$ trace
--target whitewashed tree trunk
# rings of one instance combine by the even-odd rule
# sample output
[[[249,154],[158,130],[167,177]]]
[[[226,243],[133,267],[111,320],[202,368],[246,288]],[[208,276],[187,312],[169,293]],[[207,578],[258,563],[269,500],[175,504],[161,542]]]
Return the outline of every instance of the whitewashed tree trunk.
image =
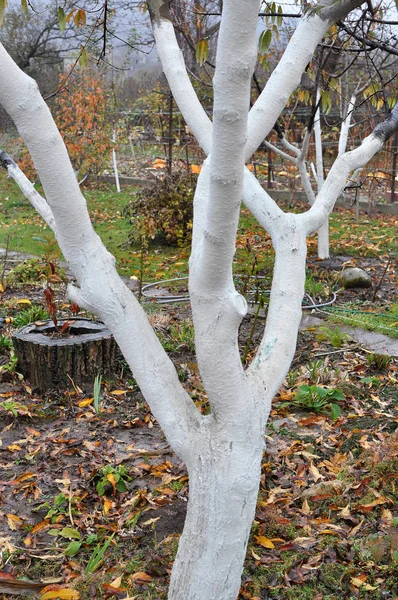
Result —
[[[368,161],[392,134],[398,125],[398,107],[358,148],[339,157],[309,210],[301,215],[284,214],[245,167],[245,161],[268,134],[292,91],[299,84],[302,72],[330,25],[361,3],[353,0],[327,1],[325,6],[305,15],[257,103],[249,114],[250,81],[256,57],[255,43],[259,0],[224,0],[214,84],[214,123],[210,122],[191,85],[174,35],[166,0],[148,0],[158,51],[175,99],[186,121],[208,155],[199,177],[194,204],[194,224],[189,283],[194,324],[197,361],[211,409],[209,416],[201,415],[181,385],[175,369],[150,326],[142,307],[116,274],[115,263],[92,228],[86,206],[61,137],[35,83],[19,70],[0,44],[0,102],[13,119],[29,149],[46,195],[39,201],[14,163],[0,154],[0,161],[53,227],[63,253],[77,279],[77,284],[69,287],[69,298],[98,315],[112,331],[145,397],[173,449],[187,465],[190,481],[190,495],[187,519],[171,578],[169,600],[236,600],[242,568],[257,497],[264,440],[263,435],[272,400],[288,370],[295,351],[305,279],[306,236],[318,229],[327,218],[350,173]],[[238,329],[247,309],[246,301],[235,289],[232,272],[241,199],[271,236],[275,250],[275,267],[264,337],[249,368],[243,369],[238,348]]]
[[[320,104],[320,92],[318,88],[316,100],[318,107],[315,115],[314,126],[315,147],[316,155],[316,172],[317,190],[319,194],[324,182],[323,150],[322,145],[321,117]],[[329,258],[330,254],[329,243],[329,221],[327,218],[318,231],[318,258],[323,260]]]

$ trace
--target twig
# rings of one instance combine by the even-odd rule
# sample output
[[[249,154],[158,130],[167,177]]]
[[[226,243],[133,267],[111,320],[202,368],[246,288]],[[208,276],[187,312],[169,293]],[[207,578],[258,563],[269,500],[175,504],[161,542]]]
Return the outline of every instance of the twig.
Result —
[[[377,293],[380,289],[382,283],[389,267],[391,260],[391,256],[389,256],[388,259],[386,266],[378,284],[375,289],[372,298],[372,302],[374,302],[376,298]]]
[[[68,503],[68,508],[69,516],[72,527],[74,527],[74,522],[72,512],[72,500],[73,496],[72,491],[72,481],[70,484],[69,496]]]
[[[4,261],[1,274],[0,277],[0,284],[3,289],[4,289],[4,285],[5,273],[7,262],[9,248],[10,240],[10,236],[6,236],[6,244],[5,248]]]
[[[322,353],[315,354],[314,357],[320,357],[338,353],[343,352],[350,352],[353,350],[361,349],[362,348],[358,345],[356,345],[356,346],[338,349],[338,350],[329,351]]]

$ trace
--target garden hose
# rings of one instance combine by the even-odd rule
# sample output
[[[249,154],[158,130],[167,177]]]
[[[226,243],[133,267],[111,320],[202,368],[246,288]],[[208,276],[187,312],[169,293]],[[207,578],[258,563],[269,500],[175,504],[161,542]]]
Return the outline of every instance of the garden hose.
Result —
[[[191,299],[188,294],[184,295],[169,295],[159,296],[148,293],[148,290],[159,285],[179,281],[188,280],[188,276],[178,278],[168,279],[150,283],[143,286],[141,291],[143,297],[159,304],[165,304],[179,302],[187,302]],[[315,303],[313,299],[309,294],[305,293],[303,301],[306,303],[302,305],[302,310],[311,309],[318,309],[327,306],[329,306],[335,302],[337,297],[333,291],[332,296],[332,300],[318,304]],[[269,296],[271,291],[265,289],[261,294]],[[254,278],[261,279],[266,277],[258,276],[251,276]]]

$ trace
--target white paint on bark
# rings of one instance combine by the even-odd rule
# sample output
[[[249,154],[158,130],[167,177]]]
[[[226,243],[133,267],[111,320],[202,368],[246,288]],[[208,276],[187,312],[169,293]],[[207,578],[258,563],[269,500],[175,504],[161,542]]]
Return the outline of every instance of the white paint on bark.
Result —
[[[190,291],[194,321],[197,361],[212,412],[201,416],[179,382],[176,371],[151,328],[141,306],[118,277],[113,260],[92,228],[86,206],[61,138],[35,84],[19,70],[0,45],[0,100],[15,122],[30,151],[44,187],[46,198],[56,224],[57,240],[79,283],[69,287],[70,298],[102,318],[114,335],[144,395],[173,448],[186,463],[191,481],[187,520],[171,578],[169,600],[235,600],[239,590],[241,572],[257,498],[265,426],[273,397],[287,373],[295,350],[305,278],[306,235],[319,228],[328,215],[350,172],[365,163],[384,144],[381,130],[366,139],[360,148],[338,157],[312,207],[303,215],[284,214],[244,166],[245,153],[264,137],[261,133],[274,124],[277,104],[280,113],[284,97],[300,80],[302,64],[306,65],[328,25],[357,3],[340,0],[306,16],[296,37],[251,118],[248,132],[249,84],[255,57],[255,32],[259,1],[224,0],[215,79],[214,122],[213,127],[194,94],[168,20],[161,16],[155,23],[156,38],[170,86],[184,115],[209,157],[203,166],[195,196],[193,243],[190,264]],[[274,274],[264,337],[250,367],[244,370],[239,354],[238,330],[246,311],[246,301],[234,288],[232,271],[241,198],[271,236],[275,250]],[[164,15],[164,0],[149,0],[157,15]],[[265,100],[272,90],[275,96],[268,109]],[[287,92],[275,84],[287,85]],[[262,112],[264,123],[256,121]]]

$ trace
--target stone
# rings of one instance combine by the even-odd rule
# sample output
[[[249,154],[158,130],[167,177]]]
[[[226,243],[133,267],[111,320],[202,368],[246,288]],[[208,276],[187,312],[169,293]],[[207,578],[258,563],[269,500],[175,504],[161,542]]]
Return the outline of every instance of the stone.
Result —
[[[342,271],[339,277],[339,283],[342,287],[347,288],[368,288],[372,287],[372,278],[367,272],[362,269],[357,267],[352,267],[354,268],[349,268]]]

